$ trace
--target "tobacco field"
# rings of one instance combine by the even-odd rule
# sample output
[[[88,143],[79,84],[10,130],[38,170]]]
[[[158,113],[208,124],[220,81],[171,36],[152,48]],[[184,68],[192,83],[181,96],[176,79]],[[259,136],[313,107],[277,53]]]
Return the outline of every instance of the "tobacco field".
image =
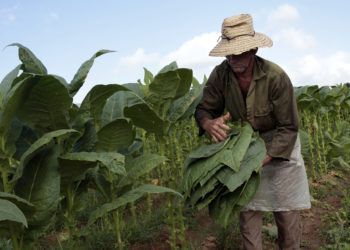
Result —
[[[211,200],[205,203],[197,197],[193,202],[201,208],[190,206],[186,199],[185,182],[191,187],[203,179],[184,179],[185,168],[189,155],[199,146],[210,142],[205,136],[199,137],[193,114],[200,99],[206,79],[198,80],[193,77],[192,69],[180,68],[174,61],[155,74],[144,68],[144,78],[128,84],[95,85],[79,104],[73,102],[74,97],[83,85],[95,59],[112,51],[100,50],[80,66],[72,80],[68,81],[58,75],[48,74],[45,66],[29,49],[20,44],[10,44],[18,48],[19,64],[1,80],[0,88],[0,249],[240,249],[240,236],[236,212],[224,218],[219,215],[215,221],[209,216],[207,206]],[[299,112],[302,152],[307,170],[312,201],[312,208],[302,212],[303,228],[302,249],[350,249],[350,85],[345,83],[329,87],[313,85],[295,88]],[[272,214],[265,214],[263,220],[264,249],[273,249],[277,234]],[[239,183],[255,186],[254,176],[250,175]],[[256,140],[250,131],[246,152],[251,139]],[[211,181],[210,176],[202,183]]]

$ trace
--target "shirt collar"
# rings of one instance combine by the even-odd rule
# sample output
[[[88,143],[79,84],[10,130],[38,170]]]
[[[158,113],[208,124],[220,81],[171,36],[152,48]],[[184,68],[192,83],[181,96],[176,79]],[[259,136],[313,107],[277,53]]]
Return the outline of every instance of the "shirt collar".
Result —
[[[255,60],[253,72],[253,79],[256,80],[260,79],[264,77],[265,77],[266,73],[265,72],[262,68],[262,64],[261,59],[259,56],[255,56]]]

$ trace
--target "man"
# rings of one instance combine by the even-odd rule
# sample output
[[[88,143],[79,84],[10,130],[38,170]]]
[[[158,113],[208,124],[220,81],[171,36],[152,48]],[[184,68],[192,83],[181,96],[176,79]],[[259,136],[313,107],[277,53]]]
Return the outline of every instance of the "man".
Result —
[[[262,219],[261,211],[273,211],[278,231],[278,244],[280,249],[300,249],[301,227],[299,210],[310,208],[310,196],[304,163],[300,151],[300,142],[298,136],[298,118],[296,102],[293,91],[293,87],[288,76],[279,66],[256,55],[258,47],[272,47],[272,40],[265,35],[254,31],[251,15],[244,14],[227,18],[223,22],[221,40],[211,52],[209,56],[226,56],[225,60],[213,70],[204,89],[203,97],[196,110],[195,116],[202,133],[207,132],[212,138],[216,142],[226,139],[229,128],[225,123],[229,120],[239,120],[248,121],[264,140],[267,148],[267,154],[263,162],[263,167],[261,173],[261,183],[255,197],[240,213],[240,228],[243,240],[244,249],[262,249],[262,241],[261,237]]]

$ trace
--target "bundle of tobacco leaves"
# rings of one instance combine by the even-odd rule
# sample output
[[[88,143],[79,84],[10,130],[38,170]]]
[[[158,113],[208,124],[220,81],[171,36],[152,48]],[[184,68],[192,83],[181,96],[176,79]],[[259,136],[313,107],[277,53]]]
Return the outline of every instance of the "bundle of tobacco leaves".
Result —
[[[260,170],[262,166],[262,162],[266,154],[265,142],[253,130],[249,123],[244,123],[232,130],[228,138],[224,141],[218,143],[203,145],[190,153],[185,165],[184,177],[183,181],[184,195],[188,204],[199,209],[209,206],[209,214],[216,222],[224,227],[226,227],[237,213],[252,199],[260,183]]]

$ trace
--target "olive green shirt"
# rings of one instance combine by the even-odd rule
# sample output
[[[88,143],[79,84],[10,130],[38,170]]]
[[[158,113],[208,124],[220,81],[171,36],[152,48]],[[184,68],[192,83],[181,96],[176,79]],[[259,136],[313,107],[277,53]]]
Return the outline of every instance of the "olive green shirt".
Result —
[[[212,119],[221,116],[225,110],[229,111],[234,121],[240,120],[249,122],[255,130],[259,132],[266,144],[268,155],[274,158],[289,159],[297,137],[298,129],[298,113],[292,84],[286,73],[277,65],[256,55],[255,58],[253,76],[246,99],[244,100],[237,80],[226,59],[219,65],[214,68],[204,88],[202,100],[196,108],[195,117],[198,124],[201,129],[201,134],[204,132],[201,125],[204,118],[208,118]]]

